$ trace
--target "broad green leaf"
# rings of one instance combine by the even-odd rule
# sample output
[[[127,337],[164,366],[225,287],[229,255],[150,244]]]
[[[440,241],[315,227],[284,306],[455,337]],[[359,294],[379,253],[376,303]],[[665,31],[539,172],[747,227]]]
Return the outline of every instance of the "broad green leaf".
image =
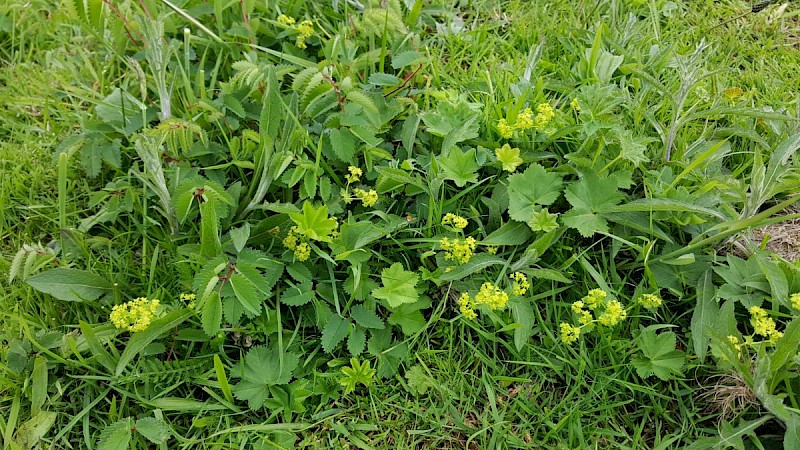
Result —
[[[315,298],[315,294],[313,290],[311,281],[309,280],[296,285],[286,287],[286,288],[281,296],[281,302],[289,306],[301,306],[311,301]]]
[[[374,101],[367,95],[363,92],[358,90],[352,90],[347,93],[346,99],[362,107],[366,113],[374,115],[378,113],[378,108]],[[370,83],[373,75],[381,76],[377,73],[375,73],[370,76]]]
[[[797,354],[800,343],[800,319],[793,319],[786,327],[783,331],[784,335],[777,342],[774,350],[771,356],[771,370],[774,374],[782,368]]]
[[[459,100],[455,101],[444,101],[438,103],[436,109],[425,112],[421,117],[427,128],[427,132],[444,138],[441,151],[446,152],[459,143],[469,139],[477,138],[480,125],[479,120],[480,105]]]
[[[128,448],[132,433],[130,419],[127,418],[113,423],[105,427],[101,433],[98,444],[98,450],[127,450]]]
[[[356,152],[356,142],[351,133],[345,128],[341,129],[331,129],[329,133],[329,138],[334,155],[341,161],[347,163],[352,163]]]
[[[517,297],[509,301],[508,306],[511,311],[515,321],[520,326],[515,329],[513,334],[515,347],[517,351],[521,351],[533,334],[535,320],[535,316],[532,305],[528,300]]]
[[[206,335],[213,336],[219,331],[222,320],[222,304],[218,293],[216,291],[211,293],[203,305],[201,321],[202,321],[202,328]]]
[[[417,51],[413,50],[408,50],[392,55],[392,68],[396,70],[414,64],[419,64],[426,60],[425,56]]]
[[[530,230],[525,224],[517,222],[507,222],[499,228],[491,233],[485,238],[481,242],[482,245],[491,246],[512,246],[521,245],[528,241],[533,235]]]
[[[260,293],[254,284],[246,277],[240,273],[230,275],[229,282],[234,292],[236,297],[244,308],[247,311],[254,316],[259,314],[261,311],[261,305],[264,295]]]
[[[411,335],[416,333],[423,329],[427,322],[421,312],[421,310],[430,307],[430,301],[426,296],[414,303],[403,304],[393,310],[388,320],[389,324],[400,326],[404,335]]]
[[[271,386],[286,384],[291,381],[293,372],[299,363],[299,359],[294,353],[284,352],[277,348],[270,349],[264,346],[258,346],[250,349],[244,359],[244,369],[242,379],[233,389],[234,395],[240,400],[246,400],[250,409],[257,409],[261,407],[269,396]]]
[[[379,329],[383,329],[385,325],[381,318],[373,311],[361,305],[355,305],[350,310],[350,315],[355,322],[364,328]]]
[[[155,115],[153,110],[149,110],[144,104],[135,97],[127,92],[116,87],[111,93],[98,103],[95,109],[95,115],[101,120],[114,128],[119,132],[127,136],[142,128],[143,124],[142,115],[142,111],[146,111],[148,123]]]
[[[529,223],[533,222],[533,214],[538,211],[541,207],[550,205],[556,201],[562,192],[562,177],[557,173],[549,172],[542,166],[538,164],[531,164],[523,173],[511,175],[508,179],[509,213],[510,217],[518,222]]]
[[[32,374],[31,375],[31,415],[34,416],[39,413],[47,398],[48,376],[47,360],[42,355],[36,357]]]
[[[361,354],[364,350],[366,346],[366,331],[359,327],[353,327],[350,332],[347,342],[347,347],[352,356],[357,356]]]
[[[324,242],[331,242],[331,234],[336,227],[336,221],[328,216],[328,210],[325,205],[315,208],[309,201],[303,203],[302,213],[293,213],[289,214],[290,218],[294,221],[298,228],[298,233],[306,236],[311,239]]]
[[[616,136],[619,142],[620,148],[620,157],[625,160],[629,161],[635,165],[637,165],[648,162],[649,158],[645,155],[647,148],[645,144],[648,139],[634,137],[632,133],[628,130],[618,129]]]
[[[472,149],[464,151],[456,147],[450,150],[446,156],[437,158],[443,174],[443,178],[447,180],[453,180],[458,187],[463,187],[468,183],[474,183],[478,181],[477,172],[480,167],[476,160],[476,150]]]
[[[413,272],[404,270],[401,263],[396,263],[381,272],[382,287],[372,291],[372,294],[375,298],[387,301],[390,307],[395,308],[403,304],[416,302],[418,298],[418,294],[415,287],[420,277]]]
[[[323,350],[327,353],[331,354],[336,347],[348,334],[351,322],[335,314],[331,316],[323,329],[321,342]]]
[[[800,415],[795,413],[791,415],[789,420],[784,423],[786,427],[783,444],[784,444],[784,450],[800,450]]]
[[[184,308],[170,313],[152,322],[146,330],[137,332],[131,337],[117,364],[115,372],[117,376],[121,375],[129,363],[151,343],[158,338],[172,329],[179,325],[192,315],[191,310]]]
[[[244,223],[243,225],[237,228],[232,228],[230,231],[230,236],[235,249],[236,249],[237,253],[242,251],[247,243],[250,236],[250,227],[249,223]]]
[[[368,79],[368,83],[377,86],[398,86],[401,82],[400,78],[394,75],[376,72],[371,74]]]
[[[577,181],[572,183],[567,187],[565,197],[574,208],[561,216],[564,224],[579,231],[582,236],[589,237],[598,232],[608,232],[608,222],[604,216],[608,210],[621,202],[624,197],[617,191],[616,184],[607,178],[602,178],[593,173],[586,173]]]
[[[136,431],[151,442],[157,445],[161,445],[166,443],[170,436],[170,427],[161,420],[157,419],[154,417],[144,417],[136,421],[135,424]]]
[[[70,268],[56,268],[29,277],[25,281],[36,290],[51,295],[59,300],[70,301],[94,301],[111,290],[113,286],[106,279],[87,271]]]
[[[200,204],[201,224],[200,242],[201,254],[206,259],[215,257],[221,253],[221,245],[219,233],[219,218],[217,209],[215,205],[216,199],[211,199]]]
[[[508,144],[506,144],[495,150],[495,155],[502,166],[503,170],[511,173],[515,172],[517,167],[525,161],[520,156],[520,150],[517,148],[513,148]]]
[[[6,447],[14,449],[28,449],[41,448],[39,444],[42,439],[49,433],[58,417],[58,413],[51,411],[41,411],[32,417],[21,425],[16,431],[16,437],[15,442],[11,440],[10,433],[14,430],[8,429],[9,437],[6,441],[7,444],[13,442],[19,445]]]
[[[707,329],[713,326],[714,322],[719,314],[719,308],[716,297],[712,278],[714,277],[710,268],[704,274],[698,282],[697,289],[697,300],[691,320],[692,339],[694,351],[700,363],[704,361],[709,345],[710,336],[708,334]]]
[[[549,232],[553,231],[559,227],[557,222],[558,214],[550,213],[547,208],[542,208],[541,210],[533,212],[528,223],[529,227],[534,231],[538,231]]]
[[[685,355],[683,352],[676,350],[676,335],[672,332],[663,332],[657,335],[655,330],[651,328],[645,328],[637,340],[637,343],[642,354],[635,357],[632,362],[639,376],[645,378],[654,375],[663,380],[668,380],[682,374],[682,369],[685,359]]]

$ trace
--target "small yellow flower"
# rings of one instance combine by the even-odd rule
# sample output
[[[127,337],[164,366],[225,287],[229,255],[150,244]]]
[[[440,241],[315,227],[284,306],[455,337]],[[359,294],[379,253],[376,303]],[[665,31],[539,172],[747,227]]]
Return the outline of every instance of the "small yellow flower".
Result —
[[[372,190],[367,191],[357,188],[353,192],[358,199],[362,201],[363,206],[368,207],[374,206],[377,202],[378,198],[378,195],[376,191],[371,189]]]
[[[775,321],[768,315],[767,311],[762,308],[754,306],[749,309],[749,311],[751,318],[750,322],[754,329],[754,334],[769,338],[773,342],[783,336],[783,333],[777,331]]]
[[[574,98],[570,103],[571,108],[575,111],[578,112],[582,111],[581,110],[581,107],[577,99],[578,98]]]
[[[459,309],[461,313],[466,319],[471,320],[475,319],[478,316],[474,310],[475,304],[473,300],[468,293],[464,292],[460,296],[458,300]]]
[[[179,298],[183,301],[187,302],[187,308],[193,310],[195,306],[196,295],[193,293],[181,293]]]
[[[154,299],[150,300],[142,296],[131,301],[113,307],[110,316],[110,321],[118,328],[134,332],[146,330],[155,317],[160,303],[158,299]]]
[[[353,166],[349,166],[348,169],[349,174],[345,177],[347,182],[350,183],[354,183],[360,181],[360,177],[364,174],[360,168]]]
[[[583,297],[583,301],[588,309],[593,310],[603,305],[604,301],[607,296],[606,292],[600,289],[593,289],[588,292],[587,296]]]
[[[497,123],[496,127],[501,137],[508,139],[513,137],[514,129],[510,126],[505,118],[501,118]]]
[[[508,294],[490,282],[486,282],[481,287],[478,293],[475,297],[475,304],[486,305],[493,310],[497,310],[505,308],[509,298]]]
[[[552,107],[549,103],[542,103],[537,106],[537,114],[534,120],[534,127],[539,130],[543,130],[548,125],[555,115],[554,111]]]
[[[619,323],[627,317],[627,313],[620,302],[616,300],[610,300],[605,306],[604,312],[598,317],[598,322],[603,325],[611,327]]]
[[[571,308],[572,311],[577,314],[581,314],[583,311],[583,307],[585,306],[584,302],[579,300],[572,303]]]
[[[534,127],[533,113],[531,108],[526,108],[518,114],[515,122],[514,127],[519,130],[526,130],[530,129]]]
[[[508,276],[513,280],[512,291],[513,295],[521,296],[525,294],[530,287],[529,282],[527,277],[524,273],[520,272],[516,272]]]
[[[800,293],[795,293],[790,296],[790,301],[793,308],[800,311]]]
[[[593,322],[593,318],[591,313],[589,311],[583,310],[585,311],[581,311],[580,316],[577,321],[582,325],[586,325]]]
[[[284,15],[286,14],[281,14],[277,19],[278,23],[284,26],[291,26],[295,24],[296,22],[294,18]]]
[[[487,253],[494,255],[498,252],[499,249],[498,246],[487,246],[486,249]]]
[[[300,32],[301,36],[307,38],[313,36],[314,32],[313,22],[309,20],[303,20],[297,27],[298,32]]]
[[[287,235],[283,240],[283,244],[287,249],[293,250],[297,247],[298,241],[298,237],[297,232],[298,230],[296,226],[293,226],[289,231]]]
[[[313,22],[308,20],[304,20],[298,25],[297,25],[296,29],[299,33],[296,39],[296,43],[295,44],[298,48],[303,49],[307,48],[306,40],[314,34]]]
[[[648,309],[655,309],[661,306],[662,302],[662,299],[656,295],[647,293],[649,294],[644,294],[637,299],[637,303],[644,307]]]
[[[568,345],[576,342],[579,338],[581,329],[567,323],[560,323],[560,333],[561,339],[563,343]]]
[[[442,219],[441,223],[446,226],[450,226],[459,230],[462,230],[467,227],[469,221],[465,218],[451,213],[447,213]]]
[[[442,238],[440,241],[441,248],[445,251],[444,259],[449,261],[453,260],[460,264],[465,264],[470,260],[476,247],[477,243],[475,239],[471,237],[468,237],[464,239],[454,239]]]
[[[311,251],[310,244],[304,242],[297,245],[294,251],[295,258],[299,261],[305,261],[309,259]]]

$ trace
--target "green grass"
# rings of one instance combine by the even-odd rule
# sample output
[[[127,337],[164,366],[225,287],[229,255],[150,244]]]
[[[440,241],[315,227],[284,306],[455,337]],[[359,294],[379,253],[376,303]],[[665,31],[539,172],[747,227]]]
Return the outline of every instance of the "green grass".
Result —
[[[794,197],[798,183],[794,165],[772,167],[781,175],[764,182],[757,171],[781,142],[798,132],[798,9],[791,2],[779,18],[777,6],[716,29],[712,26],[749,8],[741,1],[506,1],[426,2],[409,32],[373,27],[349,4],[334,12],[326,2],[280,1],[280,13],[314,19],[317,32],[306,51],[294,47],[295,35],[275,25],[276,6],[250,3],[244,15],[238,2],[176,2],[228,44],[222,45],[158,1],[118,2],[124,22],[106,9],[102,26],[86,17],[82,2],[14,1],[0,8],[0,257],[0,436],[5,448],[106,448],[121,435],[157,448],[671,448],[716,440],[727,427],[746,427],[749,419],[768,418],[745,439],[769,445],[796,416],[768,402],[783,393],[794,409],[797,363],[787,362],[788,379],[775,378],[757,401],[725,418],[705,396],[723,374],[751,370],[724,360],[719,343],[704,361],[697,359],[695,313],[703,301],[696,278],[707,269],[716,289],[743,289],[730,313],[734,331],[717,322],[721,334],[751,330],[745,302],[763,299],[790,340],[793,312],[779,295],[800,291],[796,265],[751,259],[761,278],[729,281],[720,271],[734,264],[719,254],[728,236],[768,221],[758,213]],[[587,238],[569,227],[520,270],[550,270],[530,279],[529,312],[483,311],[476,322],[459,316],[455,299],[489,281],[500,284],[542,232],[500,249],[504,263],[440,287],[430,280],[444,279],[439,238],[456,235],[438,224],[445,211],[469,218],[468,235],[481,239],[508,222],[509,178],[488,160],[465,187],[441,175],[441,140],[423,121],[408,152],[403,137],[405,118],[467,100],[479,108],[480,135],[460,142],[490,160],[503,141],[493,126],[511,110],[550,102],[557,111],[553,133],[530,133],[510,140],[529,164],[577,184],[586,172],[631,179],[624,192],[631,199],[673,200],[710,209],[723,219],[644,208],[637,228],[609,217],[610,227]],[[204,308],[145,343],[121,374],[116,363],[137,342],[108,323],[112,306],[138,297],[159,298],[169,310],[185,311],[176,294],[192,291],[208,260],[239,253],[227,241],[245,222],[251,228],[246,243],[288,267],[273,289],[302,284],[305,270],[315,300],[303,308],[260,297],[262,311],[253,318],[208,325]],[[356,155],[365,188],[392,186],[372,166],[396,170],[412,155],[421,187],[382,192],[377,214],[338,199],[348,162],[332,157],[323,130],[345,126],[337,105],[371,105],[339,84],[321,121],[308,113],[328,92],[325,80],[293,97],[292,79],[305,62],[325,59],[335,44],[339,53],[322,66],[362,88],[378,72],[409,78],[399,93],[403,110],[374,133],[391,143]],[[410,220],[365,247],[374,259],[362,266],[344,258],[300,266],[282,243],[293,211],[307,198],[329,206],[332,215],[379,223],[387,213]],[[328,316],[348,318],[353,304],[376,309],[390,331],[388,344],[373,352],[374,329],[360,358],[379,368],[407,345],[406,356],[371,384],[348,394],[339,383],[352,355],[347,341],[324,351]],[[592,332],[571,346],[561,342],[559,323],[574,323],[570,305],[598,285],[629,304],[642,292],[659,291],[666,302],[656,313],[634,308],[622,326]],[[300,358],[292,383],[275,383],[268,405],[255,407],[225,386],[241,383],[241,362],[254,345],[269,345]],[[238,200],[222,207],[219,193],[172,234],[158,179],[137,149],[148,135],[167,136],[156,157],[173,200],[196,167],[208,194],[220,185]],[[98,299],[62,301],[35,289],[18,272],[10,283],[11,261],[24,245],[38,246],[23,273],[28,276],[59,266],[89,271],[113,283]],[[381,270],[398,261],[420,279],[418,288],[432,303],[419,317],[407,312],[413,332],[389,318],[402,316],[368,294],[381,283]],[[141,43],[143,8],[164,13],[165,33],[148,44],[173,42],[174,55],[167,76],[176,128],[156,129],[163,102],[151,58]],[[652,324],[678,337],[676,350],[687,353],[679,372],[666,379],[639,376],[633,361],[643,353],[638,333]],[[149,130],[120,131],[102,112],[118,87],[150,107]],[[270,144],[291,155],[291,165],[264,193],[273,206],[245,209]],[[280,125],[273,136],[260,135],[262,96],[273,88],[269,63],[291,74],[277,80]],[[616,157],[620,144],[614,134],[593,135],[586,130],[608,128],[612,120],[646,147],[641,164]],[[106,161],[89,177],[91,141],[118,143],[119,168]],[[587,64],[603,49],[625,59],[604,81]],[[391,70],[397,50],[415,47],[428,58],[416,74],[414,65]],[[81,224],[116,197],[131,203],[88,231]],[[359,270],[375,283],[357,302],[345,280]],[[145,417],[171,437],[160,445],[130,426],[146,429]],[[232,78],[244,58],[255,61],[252,78],[238,86]],[[566,196],[547,206],[563,215],[576,204]],[[229,303],[241,294],[223,283],[220,293]],[[582,105],[584,116],[569,108],[573,98],[598,103]],[[197,126],[190,145],[180,127],[190,122]],[[515,344],[514,329],[532,327],[520,346]],[[405,2],[398,20],[412,18],[411,2]],[[311,241],[324,255],[334,254],[322,240]],[[732,101],[724,95],[732,87],[744,93]],[[372,19],[382,21],[390,15],[378,7]],[[87,136],[82,148],[66,139]],[[58,154],[69,155],[60,174]],[[271,52],[250,51],[250,41]],[[704,38],[706,47],[689,60]]]

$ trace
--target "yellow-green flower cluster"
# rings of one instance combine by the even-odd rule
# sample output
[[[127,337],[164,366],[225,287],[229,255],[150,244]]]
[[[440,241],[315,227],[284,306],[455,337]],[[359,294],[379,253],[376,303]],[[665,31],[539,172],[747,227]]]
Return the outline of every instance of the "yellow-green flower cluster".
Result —
[[[302,242],[295,247],[294,252],[295,258],[300,261],[305,261],[309,259],[311,251],[310,245],[306,242]]]
[[[497,310],[505,308],[509,298],[509,295],[501,289],[490,282],[486,282],[481,287],[478,293],[475,297],[475,304],[480,305],[487,305],[492,310]]]
[[[283,241],[283,245],[288,249],[294,251],[295,258],[300,261],[306,261],[310,256],[310,245],[304,241],[304,237],[298,231],[297,226],[292,226]]]
[[[281,14],[277,19],[278,23],[284,26],[293,26],[296,22],[297,21],[293,18],[285,15],[286,14]]]
[[[519,130],[526,130],[532,128],[534,125],[533,113],[531,108],[525,108],[522,112],[518,114],[514,127]]]
[[[459,306],[459,310],[464,317],[469,320],[472,320],[476,318],[477,314],[474,309],[476,305],[474,301],[466,291],[460,295],[457,302]]]
[[[154,299],[150,300],[144,297],[140,297],[126,303],[114,306],[110,315],[110,320],[115,327],[133,332],[142,331],[146,329],[154,319],[160,303],[158,299]]]
[[[726,337],[729,342],[735,349],[736,350],[740,352],[742,348],[742,344],[740,342],[738,337],[733,335],[730,335]]]
[[[754,334],[768,338],[771,342],[775,342],[778,339],[783,336],[783,333],[776,330],[776,322],[768,315],[767,311],[759,307],[754,306],[749,309],[749,311],[751,318],[750,322],[754,329]]]
[[[560,333],[561,339],[564,344],[571,344],[575,342],[579,339],[582,328],[571,325],[567,323],[560,323]]]
[[[496,127],[501,137],[508,139],[512,137],[515,130],[523,131],[535,127],[535,120],[533,116],[533,112],[531,108],[525,108],[524,110],[517,114],[516,118],[513,124],[509,124],[507,118],[501,118],[498,122]]]
[[[537,106],[537,114],[533,121],[533,126],[539,130],[543,130],[551,121],[555,115],[555,113],[552,107],[549,103],[542,103]]]
[[[293,18],[282,14],[277,18],[277,22],[281,25],[285,27],[294,29],[298,34],[295,45],[299,48],[304,49],[306,48],[306,40],[314,34],[314,28],[313,23],[309,20],[305,20],[296,25],[296,20]]]
[[[444,259],[448,261],[455,261],[460,264],[467,263],[472,257],[477,244],[476,240],[472,237],[468,237],[464,239],[454,238],[456,239],[442,238],[440,241],[440,246],[445,252]]]
[[[654,294],[648,294],[644,294],[637,299],[637,303],[647,309],[655,309],[661,306],[663,300],[658,296]]]
[[[353,189],[353,194],[360,200],[361,200],[364,207],[372,207],[377,203],[378,199],[378,195],[376,191],[372,189],[368,191],[359,188]]]
[[[309,20],[304,20],[298,25],[297,25],[296,29],[299,33],[295,44],[298,48],[303,49],[307,48],[305,41],[314,34],[314,30],[313,23]]]
[[[574,111],[579,113],[581,111],[581,107],[576,97],[570,102],[570,106]]]
[[[790,302],[793,308],[800,311],[800,293],[795,293],[790,296]]]
[[[524,273],[520,272],[516,272],[508,276],[513,280],[512,291],[513,295],[520,296],[524,295],[530,287],[529,282],[527,277]]]
[[[510,126],[505,118],[501,118],[497,123],[496,127],[499,133],[503,138],[508,139],[513,138],[514,128]]]
[[[606,303],[603,313],[597,319],[600,324],[610,327],[616,325],[622,321],[627,317],[627,312],[618,300],[612,300],[607,302]]]
[[[349,166],[348,169],[349,174],[345,176],[347,183],[355,183],[359,181],[361,176],[363,175],[363,171],[359,168],[354,166]]]
[[[446,226],[450,226],[459,230],[463,230],[468,225],[468,221],[466,218],[456,215],[452,213],[447,213],[442,219],[441,223]]]
[[[580,330],[585,326],[595,323],[608,327],[612,327],[618,324],[627,318],[627,311],[622,303],[617,300],[607,300],[608,295],[603,289],[592,289],[580,300],[573,302],[571,306],[571,310],[577,317],[577,321],[580,326],[576,326],[566,323],[560,324],[562,341],[568,344],[576,341],[580,335]]]
[[[180,296],[180,300],[187,302],[187,307],[190,309],[194,309],[196,297],[197,296],[193,293],[181,293]]]
[[[587,294],[582,300],[588,309],[594,310],[603,305],[607,296],[607,294],[604,290],[600,289],[591,289]]]

